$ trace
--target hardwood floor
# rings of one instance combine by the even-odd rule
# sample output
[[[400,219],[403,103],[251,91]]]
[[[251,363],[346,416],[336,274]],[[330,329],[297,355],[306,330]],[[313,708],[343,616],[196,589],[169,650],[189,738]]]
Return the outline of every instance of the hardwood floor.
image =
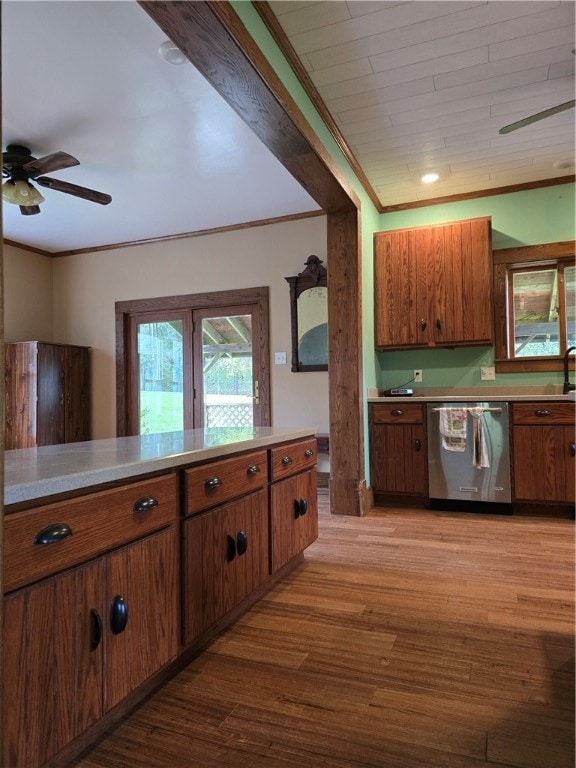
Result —
[[[307,551],[305,563],[214,642],[211,646],[74,765],[83,768],[204,768],[242,766],[249,768],[481,768],[574,768],[574,524],[571,520],[496,516],[408,510],[377,510],[365,518],[329,516],[326,493],[321,491],[320,537]]]

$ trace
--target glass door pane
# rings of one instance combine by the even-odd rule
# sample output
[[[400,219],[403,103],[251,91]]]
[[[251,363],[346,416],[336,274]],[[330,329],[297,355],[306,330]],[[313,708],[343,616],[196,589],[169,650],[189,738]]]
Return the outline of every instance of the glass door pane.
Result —
[[[252,427],[254,423],[254,413],[258,384],[254,377],[252,334],[253,330],[251,313],[207,316],[202,311],[201,327],[201,365],[202,377],[200,405],[202,416],[202,424],[206,427]],[[195,326],[200,318],[195,319]]]
[[[137,419],[139,434],[150,434],[184,429],[184,368],[183,345],[183,322],[180,318],[166,321],[137,322],[137,342],[138,388],[139,398]]]

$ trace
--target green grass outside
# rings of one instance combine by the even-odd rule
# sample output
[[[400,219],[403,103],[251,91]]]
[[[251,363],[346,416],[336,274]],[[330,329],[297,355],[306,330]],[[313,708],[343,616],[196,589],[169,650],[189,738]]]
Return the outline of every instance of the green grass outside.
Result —
[[[150,434],[162,432],[181,430],[183,426],[183,392],[140,391],[140,434]]]

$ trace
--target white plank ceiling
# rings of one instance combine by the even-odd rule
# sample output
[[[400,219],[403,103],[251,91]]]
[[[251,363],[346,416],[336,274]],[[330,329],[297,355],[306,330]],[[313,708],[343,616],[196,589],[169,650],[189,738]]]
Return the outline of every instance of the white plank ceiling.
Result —
[[[575,2],[493,0],[480,2],[417,0],[413,2],[339,1],[321,2],[275,2],[269,3],[290,43],[384,207],[561,177],[574,173],[574,109],[567,111],[506,135],[498,134],[501,127],[574,98]],[[437,183],[426,185],[420,181],[422,174],[434,171],[440,175]]]
[[[111,194],[113,202],[104,207],[52,190],[42,190],[46,200],[37,216],[22,216],[15,205],[3,204],[3,235],[7,239],[51,252],[58,252],[168,236],[318,210],[318,206],[190,64],[172,68],[156,54],[164,36],[134,0],[63,2],[52,0],[2,0],[2,144],[26,143],[37,158],[62,149],[78,158],[81,165],[52,174],[56,178]],[[504,136],[497,133],[501,126],[574,98],[574,2],[507,0],[480,2],[417,0],[413,2],[315,2],[274,0],[270,5],[383,208],[566,176],[574,172],[574,109]],[[438,182],[425,187],[419,179],[428,170],[441,174]]]

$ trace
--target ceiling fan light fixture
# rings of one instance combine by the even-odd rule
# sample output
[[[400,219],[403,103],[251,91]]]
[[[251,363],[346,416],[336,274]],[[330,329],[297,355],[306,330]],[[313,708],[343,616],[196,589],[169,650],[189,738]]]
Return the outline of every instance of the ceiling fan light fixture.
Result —
[[[2,196],[3,200],[9,203],[21,206],[36,206],[46,201],[45,199],[37,189],[28,182],[23,180],[12,181],[8,180],[2,185]]]
[[[435,172],[431,172],[424,174],[421,178],[421,182],[427,184],[436,182],[439,178],[439,174]]]
[[[158,53],[164,61],[173,65],[180,65],[185,64],[188,60],[182,51],[170,40],[167,40],[159,46]]]

